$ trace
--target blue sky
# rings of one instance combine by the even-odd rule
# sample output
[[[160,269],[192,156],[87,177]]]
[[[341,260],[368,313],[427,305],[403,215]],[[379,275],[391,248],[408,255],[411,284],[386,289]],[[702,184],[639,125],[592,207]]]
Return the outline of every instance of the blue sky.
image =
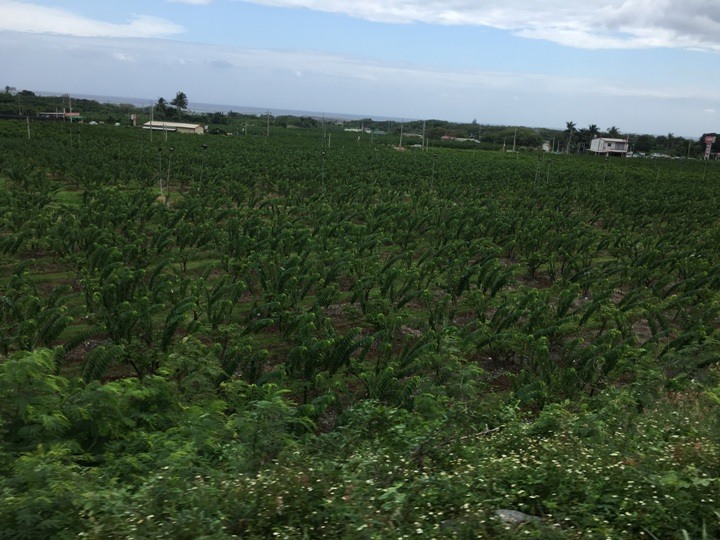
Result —
[[[614,0],[576,5],[566,0],[379,0],[41,0],[0,0],[0,84],[33,90],[157,99],[160,95],[170,100],[178,90],[184,91],[192,102],[416,119],[432,118],[483,123],[563,128],[568,120],[581,127],[596,123],[602,130],[615,125],[623,132],[697,136],[720,127],[720,0]]]

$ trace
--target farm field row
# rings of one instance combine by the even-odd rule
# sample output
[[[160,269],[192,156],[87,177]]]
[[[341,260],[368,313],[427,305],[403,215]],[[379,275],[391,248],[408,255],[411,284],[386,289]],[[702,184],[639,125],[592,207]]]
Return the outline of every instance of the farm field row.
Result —
[[[23,124],[0,124],[0,409],[4,459],[0,529],[46,536],[69,530],[95,536],[286,536],[382,537],[390,529],[409,535],[565,538],[718,535],[719,387],[717,367],[720,272],[719,171],[717,163],[433,149],[404,151],[336,129],[277,130],[269,137],[150,136],[146,131],[98,126],[40,125],[29,141]],[[541,519],[511,524],[497,518],[507,508]],[[45,483],[57,487],[53,496],[37,499]]]

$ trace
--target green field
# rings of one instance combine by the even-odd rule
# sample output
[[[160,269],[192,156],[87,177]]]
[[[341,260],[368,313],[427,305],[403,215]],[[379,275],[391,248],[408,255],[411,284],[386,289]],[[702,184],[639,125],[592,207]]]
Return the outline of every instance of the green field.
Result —
[[[324,538],[720,538],[720,219],[720,167],[714,161],[629,159],[436,148],[397,150],[392,139],[344,132],[341,126],[271,130],[236,136],[154,135],[138,129],[49,123],[35,125],[29,140],[25,123],[0,122],[0,457],[0,538]],[[506,509],[523,513],[519,523],[500,518]]]

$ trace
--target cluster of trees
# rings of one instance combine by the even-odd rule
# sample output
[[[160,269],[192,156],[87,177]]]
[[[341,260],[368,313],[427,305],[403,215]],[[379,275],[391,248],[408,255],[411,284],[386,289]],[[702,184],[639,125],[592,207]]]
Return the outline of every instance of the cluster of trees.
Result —
[[[567,153],[580,153],[588,148],[592,140],[600,136],[615,138],[620,138],[620,130],[615,126],[610,127],[606,132],[601,132],[600,128],[595,124],[591,124],[586,128],[582,128],[578,129],[575,122],[567,121],[564,134],[567,138],[563,141],[558,141],[558,148],[563,149]]]
[[[401,129],[406,133],[422,133],[425,129],[425,134],[431,144],[455,147],[461,146],[480,149],[509,149],[513,146],[517,149],[538,149],[547,141],[555,152],[575,154],[588,152],[591,140],[599,136],[628,139],[632,151],[644,153],[656,153],[684,157],[699,157],[704,149],[702,138],[695,140],[677,136],[672,133],[665,135],[659,135],[624,133],[615,125],[603,130],[596,124],[579,128],[575,122],[568,121],[564,130],[556,129],[490,125],[481,125],[475,120],[469,123],[458,123],[434,119],[425,121],[419,120],[403,122],[389,121],[375,121],[370,118],[345,122],[348,127],[362,127],[383,131],[395,136],[399,135]],[[441,138],[446,135],[457,138],[472,139],[473,143],[441,143]]]
[[[704,149],[704,134],[699,140],[695,140],[677,136],[672,133],[665,135],[633,134],[624,134],[615,126],[611,126],[605,131],[601,131],[596,124],[592,124],[585,128],[578,128],[574,122],[568,121],[563,133],[565,138],[561,143],[561,149],[567,153],[582,153],[589,149],[591,141],[597,137],[604,137],[628,139],[631,152],[648,154],[656,153],[674,157],[698,157]]]
[[[32,118],[41,112],[60,112],[68,109],[70,104],[67,96],[40,96],[29,90],[22,90],[16,93],[0,92],[0,115],[19,116],[28,116]],[[96,100],[80,98],[72,98],[71,102],[73,110],[79,111],[86,117],[104,121],[125,118],[139,110],[134,105],[127,103],[101,103]]]
[[[154,113],[157,118],[162,119],[178,119],[182,118],[183,114],[188,108],[188,99],[186,94],[182,91],[178,91],[173,99],[168,103],[164,97],[159,97],[154,107]]]

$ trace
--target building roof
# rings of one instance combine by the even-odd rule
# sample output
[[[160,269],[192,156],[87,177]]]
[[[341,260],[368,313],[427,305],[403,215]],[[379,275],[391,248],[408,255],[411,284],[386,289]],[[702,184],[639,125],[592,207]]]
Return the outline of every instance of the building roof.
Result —
[[[617,138],[601,137],[597,137],[597,138],[593,140],[602,140],[610,142],[628,142],[628,140],[626,139]]]
[[[183,123],[174,122],[154,121],[149,121],[144,124],[144,127],[152,128],[169,129],[191,129],[204,128],[203,124]]]

